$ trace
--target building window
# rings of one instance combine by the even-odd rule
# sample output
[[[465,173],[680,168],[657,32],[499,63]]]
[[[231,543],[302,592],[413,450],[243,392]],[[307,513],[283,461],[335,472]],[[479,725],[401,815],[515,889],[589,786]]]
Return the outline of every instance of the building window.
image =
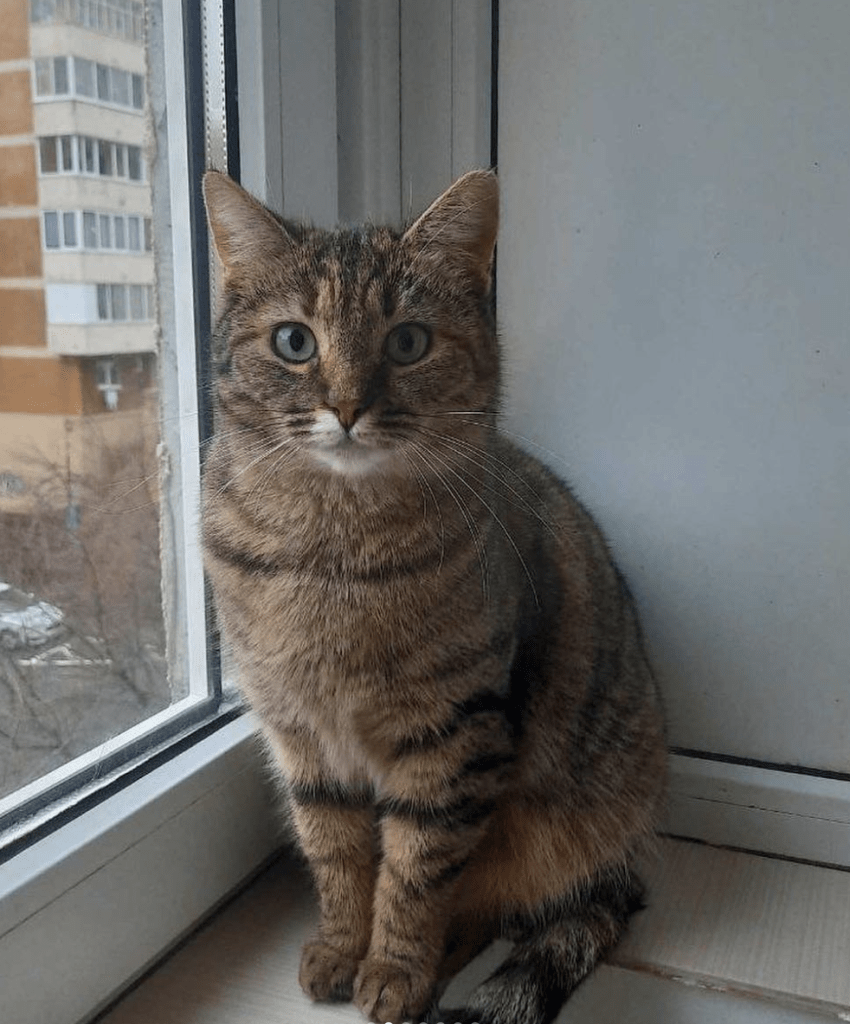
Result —
[[[55,23],[73,24],[99,33],[139,43],[144,42],[144,4],[137,0],[65,0],[32,0],[30,10],[30,20],[34,23],[44,24]]]
[[[111,358],[97,359],[95,367],[95,375],[97,387],[101,391],[106,407],[111,411],[117,409],[119,393],[121,389],[121,384],[117,365],[115,360]]]
[[[132,214],[128,215],[88,211],[65,211],[45,210],[43,214],[43,227],[44,247],[51,250],[62,249],[82,249],[92,251],[108,250],[113,252],[134,253],[138,254],[150,250],[150,244],[143,250],[143,242],[150,241],[150,218]]]
[[[44,136],[39,138],[40,170],[42,174],[64,173],[93,175],[118,178],[138,182],[145,181],[145,167],[141,147],[83,136],[66,135],[62,136]]]
[[[40,99],[63,98],[74,96],[104,104],[140,111],[144,109],[144,76],[78,56],[37,57],[34,62],[35,96]]]
[[[97,305],[98,319],[105,322],[148,321],[152,319],[154,313],[153,290],[152,285],[98,284],[96,288],[97,292]]]

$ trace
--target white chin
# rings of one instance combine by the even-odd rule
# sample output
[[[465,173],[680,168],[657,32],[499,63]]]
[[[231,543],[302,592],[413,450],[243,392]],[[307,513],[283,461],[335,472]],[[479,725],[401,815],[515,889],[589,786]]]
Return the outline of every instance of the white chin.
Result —
[[[388,467],[392,459],[391,451],[365,447],[359,444],[348,444],[337,447],[317,448],[312,453],[321,464],[337,473],[348,476],[363,476]]]

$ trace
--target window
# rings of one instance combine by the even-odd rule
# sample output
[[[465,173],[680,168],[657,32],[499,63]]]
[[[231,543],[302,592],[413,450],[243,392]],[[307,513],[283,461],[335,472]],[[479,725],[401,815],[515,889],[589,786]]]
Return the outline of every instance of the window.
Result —
[[[95,66],[93,61],[84,58],[74,57],[74,68],[75,90],[78,96],[93,98],[96,94]]]
[[[152,285],[97,284],[97,314],[100,321],[122,322],[130,319],[134,321],[145,321],[153,318],[154,310]]]
[[[32,0],[30,8],[30,20],[35,24],[57,23],[75,25],[107,35],[125,39],[137,43],[144,42],[144,3],[139,0]]]
[[[143,182],[145,178],[145,166],[140,146],[75,135],[45,136],[39,139],[40,168],[41,174],[64,173],[78,173],[125,179],[135,182]]]
[[[67,212],[62,214],[63,232],[63,245],[67,248],[76,248],[77,244],[76,221],[76,215],[72,212]]]
[[[60,229],[59,215],[53,211],[48,211],[44,213],[44,232],[45,246],[48,248],[56,249],[61,247]]]

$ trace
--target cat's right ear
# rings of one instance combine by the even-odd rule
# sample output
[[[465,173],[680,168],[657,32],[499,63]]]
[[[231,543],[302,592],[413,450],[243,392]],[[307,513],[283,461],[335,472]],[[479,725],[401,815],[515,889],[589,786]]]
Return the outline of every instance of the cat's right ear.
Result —
[[[292,240],[281,223],[258,201],[226,175],[211,169],[203,177],[203,190],[209,224],[216,250],[227,275],[237,275],[243,271],[249,271],[264,259],[284,253],[292,246]]]

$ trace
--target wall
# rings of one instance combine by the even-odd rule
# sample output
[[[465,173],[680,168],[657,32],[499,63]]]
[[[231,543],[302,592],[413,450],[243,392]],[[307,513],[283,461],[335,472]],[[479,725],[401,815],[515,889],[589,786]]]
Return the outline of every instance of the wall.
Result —
[[[850,246],[850,60],[850,6],[841,0],[641,0],[538,0],[532,17],[522,0],[501,0],[499,162],[505,208],[499,251],[499,306],[508,365],[509,424],[569,476],[605,526],[640,601],[653,657],[668,697],[673,742],[683,747],[846,772],[850,769],[850,415]]]

